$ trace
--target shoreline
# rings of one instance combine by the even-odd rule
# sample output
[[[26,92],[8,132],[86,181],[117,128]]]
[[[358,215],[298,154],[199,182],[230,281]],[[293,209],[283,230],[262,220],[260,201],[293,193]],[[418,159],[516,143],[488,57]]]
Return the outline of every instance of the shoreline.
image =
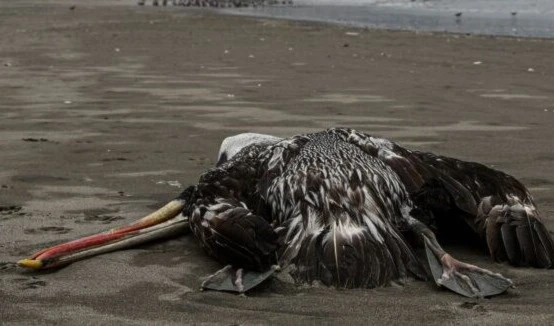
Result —
[[[297,5],[293,6],[283,6],[252,8],[222,9],[227,14],[249,17],[268,18],[275,18],[296,21],[322,22],[362,28],[419,32],[433,32],[465,35],[552,39],[554,38],[554,22],[551,17],[544,15],[531,13],[515,15],[496,13],[463,13],[455,10],[427,10],[420,8],[410,8],[381,7],[373,5],[347,6],[320,5],[318,6]],[[456,12],[461,14],[460,18],[455,16]]]
[[[313,23],[324,23],[356,28],[391,31],[407,31],[417,33],[441,33],[457,35],[495,37],[505,37],[554,40],[554,9],[547,8],[547,12],[541,12],[539,8],[533,7],[534,11],[517,6],[511,10],[501,10],[497,8],[473,8],[471,1],[468,8],[455,2],[451,3],[446,2],[434,4],[416,2],[406,3],[405,5],[380,3],[338,5],[334,4],[323,4],[315,5],[308,2],[290,5],[272,5],[257,7],[227,8],[214,8],[173,6],[170,0],[167,6],[154,7],[150,1],[143,6],[138,6],[136,0],[101,0],[91,4],[81,0],[73,0],[72,4],[76,6],[91,7],[127,6],[159,8],[161,10],[172,10],[176,12],[203,12],[261,19],[283,19],[289,21]],[[6,6],[19,6],[24,7],[35,2],[31,0],[23,0],[18,3],[7,3]],[[45,4],[67,6],[67,2],[62,0],[46,0]]]

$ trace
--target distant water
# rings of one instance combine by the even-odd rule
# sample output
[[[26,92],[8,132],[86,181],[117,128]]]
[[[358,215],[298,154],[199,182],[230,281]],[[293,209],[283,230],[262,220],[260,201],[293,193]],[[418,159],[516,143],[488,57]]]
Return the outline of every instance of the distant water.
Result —
[[[440,31],[489,35],[502,35],[526,37],[554,38],[554,0],[399,0],[295,0],[293,6],[272,6],[253,8],[225,9],[229,13],[252,16],[259,16],[301,20],[330,22],[375,28],[423,31]]]

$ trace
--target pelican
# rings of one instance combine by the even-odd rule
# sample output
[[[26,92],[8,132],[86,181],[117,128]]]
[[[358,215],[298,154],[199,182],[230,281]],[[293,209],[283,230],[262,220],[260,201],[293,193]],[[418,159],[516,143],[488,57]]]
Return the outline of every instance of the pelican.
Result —
[[[554,267],[554,242],[542,222],[529,191],[512,176],[477,163],[406,149],[393,142],[351,129],[335,128],[286,138],[248,133],[228,137],[222,142],[216,166],[201,175],[197,184],[190,186],[161,209],[132,224],[44,249],[18,262],[20,266],[39,270],[60,267],[84,258],[173,234],[191,231],[208,254],[226,266],[202,282],[202,288],[243,293],[256,286],[284,267],[299,284],[317,282],[341,288],[372,288],[405,281],[411,278],[424,280],[431,276],[437,284],[467,297],[481,297],[499,294],[514,286],[511,280],[499,274],[455,259],[440,246],[438,238],[475,239],[489,254],[493,260],[519,266],[550,268]],[[426,259],[417,259],[415,249],[418,245],[425,248]]]

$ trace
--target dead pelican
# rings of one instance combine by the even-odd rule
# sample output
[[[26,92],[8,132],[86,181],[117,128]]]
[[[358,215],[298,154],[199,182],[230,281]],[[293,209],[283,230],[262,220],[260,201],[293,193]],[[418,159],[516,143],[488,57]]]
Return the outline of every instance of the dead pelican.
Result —
[[[434,231],[451,236],[477,237],[495,260],[517,265],[552,268],[554,260],[554,243],[541,221],[530,194],[521,183],[509,175],[482,165],[427,153],[408,150],[392,142],[350,129],[337,128],[283,139],[267,135],[243,134],[227,138],[222,144],[217,166],[204,173],[197,184],[186,188],[178,197],[156,212],[133,224],[45,249],[19,262],[20,266],[38,269],[58,267],[88,256],[129,246],[174,232],[185,232],[189,227],[207,253],[228,266],[208,278],[203,284],[203,288],[243,292],[257,285],[277,270],[276,266],[287,267],[297,282],[317,281],[340,287],[377,287],[411,277],[426,279],[427,270],[414,254],[413,246],[418,242],[425,244],[429,269],[436,283],[468,297],[496,295],[512,286],[512,282],[501,275],[457,260],[443,250]]]

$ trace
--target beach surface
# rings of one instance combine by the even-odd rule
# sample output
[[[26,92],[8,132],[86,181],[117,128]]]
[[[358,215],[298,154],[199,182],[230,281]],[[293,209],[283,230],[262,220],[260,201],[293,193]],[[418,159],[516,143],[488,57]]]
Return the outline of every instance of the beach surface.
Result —
[[[140,7],[129,1],[53,1],[8,0],[0,2],[0,324],[115,324],[119,325],[176,324],[406,324],[554,324],[554,272],[496,264],[478,250],[447,247],[456,257],[511,277],[517,287],[498,297],[479,300],[467,299],[438,288],[431,282],[410,281],[406,286],[374,289],[340,290],[318,286],[294,286],[281,276],[245,297],[230,294],[198,291],[203,277],[222,267],[204,254],[191,235],[80,261],[59,270],[43,273],[29,272],[16,267],[14,262],[46,246],[131,222],[157,208],[175,196],[215,162],[221,139],[244,130],[286,136],[337,126],[351,127],[394,140],[407,147],[483,163],[514,175],[530,188],[548,228],[554,231],[554,73],[552,40],[485,37],[359,29],[350,27],[220,15],[197,9]]]

